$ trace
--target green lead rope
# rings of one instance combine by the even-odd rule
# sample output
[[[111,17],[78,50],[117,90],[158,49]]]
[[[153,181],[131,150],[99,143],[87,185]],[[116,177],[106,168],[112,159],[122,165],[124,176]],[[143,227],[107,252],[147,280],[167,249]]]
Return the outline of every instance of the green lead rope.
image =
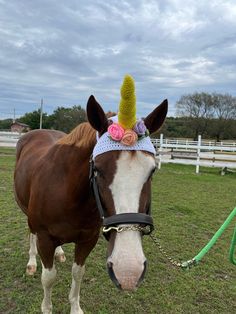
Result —
[[[230,214],[225,221],[212,238],[204,248],[192,259],[188,261],[182,263],[181,266],[184,269],[188,269],[198,264],[205,255],[212,247],[225,230],[236,215],[236,208],[234,208],[234,209]],[[231,243],[229,256],[230,262],[236,265],[236,261],[234,257],[234,253],[236,244],[236,226],[234,232],[233,237]]]
[[[236,259],[234,257],[234,253],[236,245],[236,228],[235,226],[233,237],[231,243],[229,258],[232,264],[236,265]]]

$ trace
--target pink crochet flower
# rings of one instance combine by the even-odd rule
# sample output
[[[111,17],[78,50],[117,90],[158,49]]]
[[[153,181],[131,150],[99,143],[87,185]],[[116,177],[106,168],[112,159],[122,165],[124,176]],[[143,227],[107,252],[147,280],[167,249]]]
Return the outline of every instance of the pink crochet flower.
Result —
[[[134,145],[138,138],[137,134],[132,130],[131,129],[127,129],[124,134],[121,140],[121,144],[128,146],[130,146]]]
[[[114,141],[121,141],[122,138],[125,132],[123,128],[117,123],[115,123],[111,124],[108,128],[108,132],[111,137]]]

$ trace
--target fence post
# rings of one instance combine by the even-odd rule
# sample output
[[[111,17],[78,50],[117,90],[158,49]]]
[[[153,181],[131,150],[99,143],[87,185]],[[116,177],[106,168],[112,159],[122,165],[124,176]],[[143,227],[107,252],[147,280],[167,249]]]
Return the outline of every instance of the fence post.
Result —
[[[161,168],[161,160],[162,154],[161,156],[162,152],[163,140],[163,134],[160,134],[160,141],[159,154],[158,169],[159,171]]]
[[[200,153],[201,139],[201,135],[198,135],[198,139],[197,150],[197,157],[196,170],[196,174],[199,174],[200,158]]]

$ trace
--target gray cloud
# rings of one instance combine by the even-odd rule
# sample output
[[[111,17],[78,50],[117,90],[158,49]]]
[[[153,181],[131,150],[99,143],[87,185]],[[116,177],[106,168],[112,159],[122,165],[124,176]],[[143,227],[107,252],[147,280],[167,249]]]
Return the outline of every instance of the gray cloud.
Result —
[[[207,91],[228,92],[235,96],[236,66],[236,5],[234,0],[192,1],[171,0],[167,1],[106,1],[60,1],[0,0],[0,85],[1,89],[0,100],[0,119],[11,116],[15,107],[17,115],[39,108],[40,98],[44,98],[45,110],[50,113],[59,105],[70,106],[76,104],[85,105],[90,94],[94,94],[105,110],[116,110],[119,102],[119,90],[124,74],[129,73],[135,77],[136,84],[138,111],[140,115],[144,116],[165,98],[169,98],[170,106],[169,115],[175,115],[175,103],[182,94],[198,91]]]

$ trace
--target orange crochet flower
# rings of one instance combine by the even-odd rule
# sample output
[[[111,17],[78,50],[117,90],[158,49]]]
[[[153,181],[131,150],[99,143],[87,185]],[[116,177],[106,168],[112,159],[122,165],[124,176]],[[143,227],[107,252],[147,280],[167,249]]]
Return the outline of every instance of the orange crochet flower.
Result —
[[[138,138],[137,134],[131,129],[127,129],[124,134],[121,140],[121,144],[128,146],[131,146],[135,144]]]

